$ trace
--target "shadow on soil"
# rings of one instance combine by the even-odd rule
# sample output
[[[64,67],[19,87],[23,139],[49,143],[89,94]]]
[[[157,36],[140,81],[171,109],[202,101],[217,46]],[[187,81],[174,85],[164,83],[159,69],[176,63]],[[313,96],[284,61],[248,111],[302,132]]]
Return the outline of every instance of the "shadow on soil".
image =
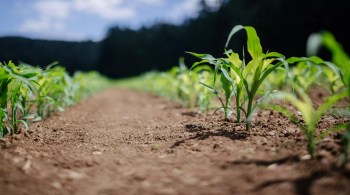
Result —
[[[249,134],[245,131],[239,131],[222,129],[214,130],[207,130],[209,129],[200,125],[188,124],[185,127],[187,132],[196,133],[196,134],[188,138],[175,142],[171,147],[171,148],[175,148],[186,142],[188,140],[196,139],[197,140],[204,140],[214,136],[219,136],[228,138],[234,141],[237,140],[245,140],[248,136]]]
[[[274,164],[279,165],[284,164],[290,162],[299,162],[300,160],[299,156],[295,155],[291,155],[293,156],[289,156],[282,158],[274,160],[240,160],[229,162],[225,165],[234,165],[232,166],[239,165],[245,165],[254,164],[258,166],[268,166]],[[225,168],[224,166],[223,168]]]
[[[286,182],[292,183],[295,189],[297,195],[298,194],[307,195],[311,195],[310,189],[313,183],[319,179],[326,176],[330,175],[328,171],[316,171],[307,177],[303,177],[292,180],[284,180],[282,179],[270,181],[265,182],[261,184],[252,191],[255,191],[256,192],[261,190],[267,187],[275,185]]]
[[[309,195],[313,194],[310,191],[313,184],[318,180],[325,177],[332,177],[332,176],[336,177],[336,175],[340,175],[345,178],[350,179],[350,171],[335,167],[333,167],[328,170],[317,170],[312,172],[309,176],[292,179],[279,179],[268,181],[262,183],[252,190],[252,191],[256,193],[266,188],[275,186],[276,185],[287,182],[292,184],[295,190],[296,194]],[[221,167],[225,169],[229,167],[227,166],[246,165],[253,164],[257,166],[268,166],[273,164],[280,165],[288,163],[297,163],[302,161],[297,155],[292,155],[280,159],[264,161],[265,160],[241,160],[229,162]]]
[[[286,182],[291,183],[294,187],[296,194],[308,195],[312,194],[310,190],[313,184],[318,180],[325,177],[337,177],[333,175],[335,174],[334,173],[341,175],[349,179],[350,177],[350,172],[339,169],[334,169],[336,170],[320,170],[312,172],[309,176],[305,177],[302,177],[291,180],[287,180],[279,179],[271,181],[268,181],[264,182],[258,186],[252,191],[257,192],[265,188],[269,187]]]

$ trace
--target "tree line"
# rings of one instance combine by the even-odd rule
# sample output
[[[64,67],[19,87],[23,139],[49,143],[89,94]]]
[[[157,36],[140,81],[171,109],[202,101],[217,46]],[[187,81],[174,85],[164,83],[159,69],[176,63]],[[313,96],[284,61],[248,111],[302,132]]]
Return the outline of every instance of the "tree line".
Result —
[[[99,42],[84,41],[80,42],[53,41],[35,40],[17,37],[6,37],[0,38],[0,62],[11,60],[20,61],[35,65],[44,66],[54,61],[58,61],[71,72],[78,70],[86,71],[91,70],[97,70],[110,77],[117,78],[133,76],[152,70],[166,70],[177,64],[180,57],[185,57],[185,61],[189,67],[194,60],[186,51],[193,51],[199,53],[211,53],[218,57],[222,55],[227,37],[232,27],[238,24],[253,26],[257,31],[264,50],[277,51],[287,56],[306,56],[305,50],[307,38],[312,33],[327,30],[333,33],[339,42],[343,43],[345,51],[349,51],[350,43],[348,38],[349,32],[345,27],[347,19],[350,15],[345,5],[341,2],[331,2],[324,0],[281,0],[277,1],[273,0],[258,1],[254,0],[224,0],[220,8],[214,11],[207,6],[203,0],[200,6],[202,10],[197,18],[186,20],[183,24],[179,25],[160,23],[134,30],[116,26],[109,29],[105,38]],[[246,38],[243,34],[235,37],[228,46],[237,52],[242,51]],[[325,58],[330,56],[324,53]]]

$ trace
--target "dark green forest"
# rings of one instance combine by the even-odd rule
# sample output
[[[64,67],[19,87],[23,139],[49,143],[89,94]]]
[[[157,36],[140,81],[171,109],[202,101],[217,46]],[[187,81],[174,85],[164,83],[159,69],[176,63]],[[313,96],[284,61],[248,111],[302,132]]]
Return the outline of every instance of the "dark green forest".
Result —
[[[287,57],[296,56],[305,56],[305,50],[307,39],[310,34],[324,30],[330,31],[344,47],[345,51],[349,52],[350,47],[349,32],[346,27],[350,13],[342,1],[331,2],[324,0],[267,0],[263,1],[251,0],[226,0],[217,11],[211,10],[205,3],[201,3],[201,12],[197,18],[186,20],[182,25],[175,25],[163,23],[159,23],[136,30],[115,26],[110,28],[101,42],[93,42],[89,41],[79,42],[54,41],[36,40],[18,37],[0,37],[0,61],[5,62],[12,60],[16,62],[22,62],[43,67],[53,62],[57,61],[71,73],[78,70],[86,71],[91,70],[97,70],[110,77],[117,78],[133,76],[149,70],[166,70],[173,66],[178,64],[179,57],[185,57],[186,64],[190,66],[194,59],[185,51],[194,51],[198,53],[210,53],[218,57],[222,55],[227,36],[233,26],[238,24],[253,26],[258,32],[264,51],[278,51]],[[238,52],[242,50],[247,37],[242,36],[235,36],[228,47]],[[321,56],[327,60],[328,54],[321,52]]]

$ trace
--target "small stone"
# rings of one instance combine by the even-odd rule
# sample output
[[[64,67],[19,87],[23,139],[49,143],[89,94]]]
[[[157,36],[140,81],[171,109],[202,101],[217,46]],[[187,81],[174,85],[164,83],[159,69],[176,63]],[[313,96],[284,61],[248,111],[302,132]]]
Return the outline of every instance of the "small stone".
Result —
[[[310,160],[311,159],[311,155],[307,154],[308,155],[304,155],[299,158],[302,160]]]
[[[262,145],[267,145],[268,142],[266,138],[264,137],[263,136],[261,143],[262,141]]]
[[[23,167],[22,168],[22,169],[27,175],[29,173],[31,166],[32,162],[31,164],[31,160],[28,159],[25,163]]]
[[[272,170],[274,170],[279,166],[275,163],[270,165],[267,167],[267,169]]]
[[[59,190],[63,188],[62,184],[57,181],[55,181],[51,183],[51,186]]]
[[[329,138],[325,138],[320,141],[322,142],[328,142],[332,140]]]
[[[214,144],[213,149],[221,148],[220,147],[220,145],[218,144]]]
[[[329,154],[326,150],[322,150],[318,152],[317,157],[320,158],[324,158],[330,155]]]
[[[63,179],[64,178],[71,180],[78,180],[83,178],[84,177],[86,176],[82,173],[77,172],[73,171],[69,171],[67,170],[66,172],[60,175]]]
[[[19,134],[14,134],[12,137],[12,139],[16,140],[20,140],[21,139],[21,135]]]

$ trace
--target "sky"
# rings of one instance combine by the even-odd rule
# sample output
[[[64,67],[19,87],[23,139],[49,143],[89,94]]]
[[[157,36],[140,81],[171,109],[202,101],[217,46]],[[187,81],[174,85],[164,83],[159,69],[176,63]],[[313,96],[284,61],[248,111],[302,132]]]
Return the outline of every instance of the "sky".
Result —
[[[0,0],[0,36],[22,36],[32,38],[55,40],[77,41],[88,40],[98,41],[102,40],[105,36],[109,27],[116,26],[126,27],[136,29],[142,26],[148,26],[158,22],[166,22],[175,24],[179,24],[188,18],[197,16],[199,11],[199,6],[200,0]],[[209,6],[214,8],[218,7],[220,0],[205,0]]]

